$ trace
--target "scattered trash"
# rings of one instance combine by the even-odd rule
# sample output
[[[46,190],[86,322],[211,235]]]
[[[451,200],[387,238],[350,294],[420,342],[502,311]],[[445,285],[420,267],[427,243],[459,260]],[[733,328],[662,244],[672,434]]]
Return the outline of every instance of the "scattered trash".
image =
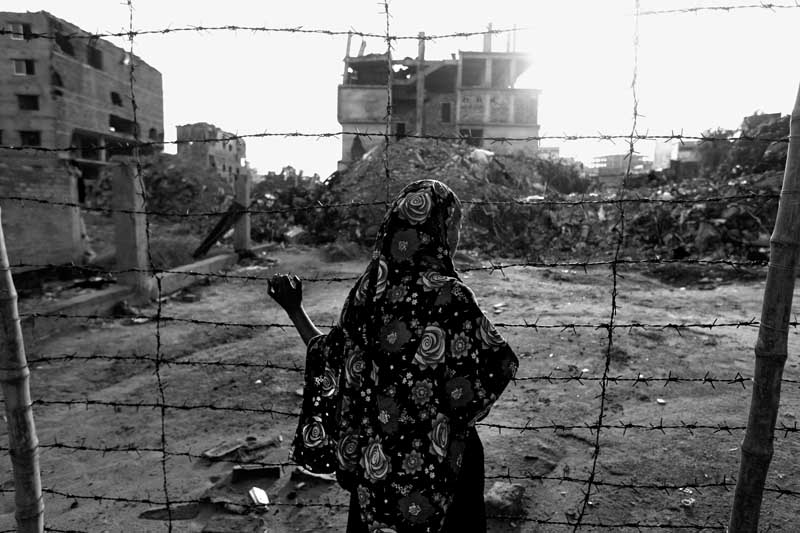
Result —
[[[299,388],[295,390],[295,395],[300,396],[298,397],[303,397],[303,388]]]
[[[667,403],[666,400],[665,400],[661,398],[657,398],[656,401],[657,404],[661,405],[665,405]]]
[[[131,325],[137,325],[146,323],[151,321],[152,320],[148,317],[132,317],[126,321],[126,324]]]
[[[262,380],[260,379],[256,379],[254,383],[258,385],[262,384]]]
[[[696,498],[686,498],[681,500],[681,506],[685,507],[686,508],[691,508],[694,504],[696,500],[694,499]]]
[[[232,482],[237,483],[245,480],[249,480],[265,478],[279,478],[281,474],[281,468],[278,466],[242,465],[235,465],[232,470]]]
[[[201,457],[211,460],[220,460],[225,457],[234,453],[242,447],[244,443],[240,441],[235,442],[225,442],[206,450],[201,453]]]

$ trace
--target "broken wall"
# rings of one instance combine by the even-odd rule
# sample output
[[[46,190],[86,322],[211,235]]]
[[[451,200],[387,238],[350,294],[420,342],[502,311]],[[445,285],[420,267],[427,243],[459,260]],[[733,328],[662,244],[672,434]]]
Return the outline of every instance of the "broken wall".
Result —
[[[80,263],[83,259],[83,250],[81,241],[80,212],[77,206],[56,205],[32,201],[28,202],[4,199],[6,197],[22,197],[71,204],[78,202],[76,178],[65,161],[49,155],[12,154],[5,151],[0,160],[0,204],[2,225],[10,263],[14,264],[37,265]],[[30,270],[35,267],[29,266],[13,269],[17,271]]]

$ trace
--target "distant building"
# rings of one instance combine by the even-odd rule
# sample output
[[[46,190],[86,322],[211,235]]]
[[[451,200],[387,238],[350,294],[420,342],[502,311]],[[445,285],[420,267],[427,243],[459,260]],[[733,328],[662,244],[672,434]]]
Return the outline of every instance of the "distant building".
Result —
[[[243,139],[237,138],[234,134],[226,132],[212,124],[201,122],[176,127],[177,133],[177,156],[184,158],[188,158],[205,168],[214,169],[226,182],[231,183],[241,174],[250,173],[246,169],[246,144]]]
[[[84,202],[86,187],[98,177],[101,169],[112,155],[131,155],[136,136],[145,141],[164,141],[162,77],[158,70],[120,48],[44,11],[22,13],[0,12],[0,25],[11,33],[0,37],[0,139],[6,145],[54,148],[78,147],[73,151],[61,154],[81,171],[78,179],[79,199]],[[131,97],[130,64],[132,60],[135,68],[134,92],[136,100],[136,122]],[[160,145],[147,150],[161,150]],[[34,38],[35,34],[49,37]]]
[[[483,52],[461,51],[448,60],[427,60],[424,56],[425,40],[420,40],[418,57],[391,61],[391,81],[388,76],[389,68],[386,54],[363,55],[363,46],[358,56],[351,58],[349,41],[342,84],[338,87],[338,120],[344,130],[373,136],[347,134],[342,137],[342,165],[359,159],[364,153],[381,140],[386,132],[387,103],[391,84],[392,115],[390,122],[391,134],[400,139],[407,134],[426,135],[461,136],[474,146],[484,146],[500,153],[520,151],[537,152],[538,141],[514,141],[489,145],[483,140],[489,137],[521,138],[534,137],[539,135],[538,112],[539,89],[520,89],[515,87],[518,77],[532,65],[529,56],[520,52],[492,52],[491,34],[486,34]]]
[[[597,170],[597,176],[601,178],[622,176],[626,174],[629,168],[631,173],[641,173],[648,172],[651,168],[651,163],[645,160],[645,157],[639,154],[615,154],[600,156],[593,159],[592,167]]]
[[[560,159],[560,147],[539,147],[537,151],[537,155],[542,158],[555,160]]]

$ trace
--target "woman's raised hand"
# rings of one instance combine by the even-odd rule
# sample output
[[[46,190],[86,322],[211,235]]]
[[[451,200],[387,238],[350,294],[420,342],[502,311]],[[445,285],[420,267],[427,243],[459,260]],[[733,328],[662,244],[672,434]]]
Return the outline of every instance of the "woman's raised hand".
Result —
[[[298,310],[301,306],[302,302],[302,282],[296,275],[280,274],[275,274],[268,283],[268,293],[286,312]]]

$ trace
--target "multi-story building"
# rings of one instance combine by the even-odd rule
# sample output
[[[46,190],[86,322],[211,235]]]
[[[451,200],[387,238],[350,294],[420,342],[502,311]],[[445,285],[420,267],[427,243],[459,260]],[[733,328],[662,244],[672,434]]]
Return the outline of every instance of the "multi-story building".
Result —
[[[79,206],[92,202],[91,192],[112,156],[132,154],[136,140],[163,142],[163,103],[161,74],[139,58],[114,45],[44,11],[22,13],[0,12],[0,116],[0,146],[57,149],[53,151],[0,149],[0,203],[3,209],[3,227],[12,264],[21,265],[15,271],[40,268],[44,265],[86,261],[87,257],[86,237]],[[15,201],[14,197],[51,201],[55,204]],[[136,69],[132,92],[130,67]],[[141,150],[161,150],[156,143]],[[135,118],[132,93],[137,101]]]
[[[44,11],[22,13],[0,12],[0,24],[6,33],[0,37],[0,131],[2,144],[51,148],[76,147],[71,151],[62,153],[62,157],[72,162],[81,172],[78,181],[79,196],[82,202],[86,184],[99,176],[100,171],[112,155],[130,155],[136,138],[145,141],[163,141],[163,102],[161,73],[142,60],[108,41],[94,37],[79,28]],[[131,87],[131,65],[136,73]],[[161,146],[155,145],[146,149],[159,150]],[[136,104],[136,115],[134,120],[134,96]]]
[[[486,138],[503,138],[524,139],[538,136],[540,127],[538,123],[538,89],[516,88],[517,79],[532,65],[527,54],[515,52],[492,52],[491,33],[486,33],[483,52],[461,51],[444,60],[426,60],[424,56],[424,34],[420,40],[418,57],[391,61],[391,68],[386,54],[363,54],[363,46],[358,56],[351,57],[349,42],[344,62],[343,82],[338,89],[338,120],[344,131],[353,133],[343,135],[341,167],[357,159],[374,144],[381,141],[386,133],[389,97],[391,93],[391,116],[388,122],[391,134],[400,137],[408,134],[459,137],[476,146],[485,145],[500,154],[519,151],[534,153],[538,147],[538,140],[520,140],[487,145]]]
[[[187,158],[193,160],[202,167],[216,170],[219,175],[230,184],[240,175],[245,173],[246,144],[244,140],[224,131],[212,124],[200,122],[176,127],[177,135],[177,153],[179,157]]]

